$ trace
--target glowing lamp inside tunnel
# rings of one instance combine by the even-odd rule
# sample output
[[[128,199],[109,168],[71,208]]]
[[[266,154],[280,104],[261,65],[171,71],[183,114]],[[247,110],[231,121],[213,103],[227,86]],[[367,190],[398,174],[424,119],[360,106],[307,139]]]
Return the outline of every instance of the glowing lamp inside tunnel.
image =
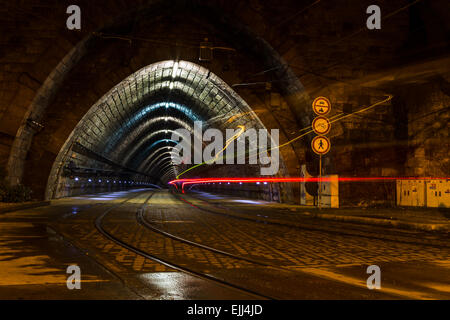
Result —
[[[79,178],[77,177],[76,176],[74,180],[76,181],[79,181]]]
[[[92,182],[92,179],[88,179],[88,182]]]

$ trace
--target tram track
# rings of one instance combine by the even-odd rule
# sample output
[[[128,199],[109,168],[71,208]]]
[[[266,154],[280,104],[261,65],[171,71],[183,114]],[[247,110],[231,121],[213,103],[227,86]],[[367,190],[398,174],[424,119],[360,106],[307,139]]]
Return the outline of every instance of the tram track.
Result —
[[[171,239],[185,244],[189,246],[193,246],[208,251],[235,259],[244,261],[267,268],[274,271],[289,272],[294,274],[298,274],[300,277],[305,274],[301,269],[294,269],[287,267],[275,265],[270,262],[266,262],[245,257],[219,249],[200,243],[190,240],[184,238],[169,232],[156,227],[151,224],[157,222],[156,220],[151,222],[145,214],[144,210],[139,210],[136,214],[136,218],[139,223],[151,231],[159,234],[164,237],[167,237]],[[403,298],[404,296],[397,292],[390,292],[394,296]],[[164,221],[160,221],[162,225]]]
[[[186,238],[184,234],[173,233],[173,228],[163,228],[171,224],[165,224],[167,217],[169,222],[192,222],[180,216],[186,209],[186,204],[170,213],[158,212],[160,198],[150,201],[157,192],[152,190],[148,196],[146,191],[135,194],[123,201],[103,210],[90,219],[89,223],[95,227],[92,231],[101,233],[96,237],[104,237],[131,254],[140,256],[165,267],[207,282],[215,286],[221,286],[257,299],[281,299],[297,297],[298,293],[294,290],[304,281],[305,277],[314,283],[318,281],[334,281],[321,276],[309,275],[291,265],[277,265],[276,250],[269,254],[269,261],[265,261],[266,256],[261,260],[257,257],[246,257],[250,252],[247,247],[234,253],[233,238],[221,237],[223,243],[217,247],[213,246],[202,237]],[[218,228],[215,223],[211,224],[207,215],[200,215],[198,220],[191,221],[209,230]],[[271,285],[274,281],[282,281],[287,284],[300,283],[292,286],[293,290],[286,292],[282,292]],[[199,230],[189,230],[186,235],[193,234]],[[136,197],[139,198],[128,205],[125,204]],[[234,267],[241,271],[229,273]],[[151,215],[149,209],[154,209],[155,216]],[[229,241],[231,246],[221,246]],[[242,236],[246,236],[246,232],[241,229]],[[270,254],[274,257],[275,261],[270,260]],[[234,226],[230,225],[226,227],[231,230]],[[177,199],[173,204],[179,206]],[[333,283],[333,285],[340,286],[341,284]],[[215,231],[220,233],[220,228]]]
[[[193,246],[229,257],[236,259],[245,261],[262,266],[266,267],[270,266],[271,267],[275,267],[268,263],[261,261],[241,256],[202,244],[183,238],[162,230],[151,225],[151,224],[145,216],[143,210],[137,211],[137,219],[140,224],[153,231],[162,235],[170,238],[177,241]]]
[[[139,211],[137,214],[137,219],[139,223],[150,230],[161,234],[174,240],[199,248],[215,253],[235,259],[248,262],[257,265],[264,267],[270,267],[270,268],[282,271],[283,270],[292,272],[292,270],[273,263],[273,262],[264,261],[257,259],[250,258],[240,255],[223,250],[187,239],[174,234],[156,227],[152,223],[147,217],[143,211]],[[249,240],[260,244],[260,241],[248,235],[246,235],[249,239]],[[215,228],[204,221],[196,221],[204,224],[209,229]],[[276,249],[271,247],[269,248],[276,254],[282,255],[283,254]],[[232,240],[227,239],[228,242]]]
[[[117,205],[116,207],[110,208],[101,214],[95,219],[94,224],[98,232],[99,232],[108,239],[118,245],[136,254],[172,269],[204,280],[213,282],[221,285],[241,292],[252,296],[259,299],[268,299],[272,300],[277,298],[256,291],[230,282],[216,276],[202,272],[197,271],[169,260],[143,250],[133,244],[127,243],[111,232],[105,229],[103,225],[105,219],[110,212],[134,197],[133,197]],[[169,234],[146,225],[138,221],[142,218],[142,212],[155,192],[151,192],[139,209],[137,210],[136,215],[137,222],[161,237],[167,237],[182,242],[186,245],[194,246],[193,242],[189,243],[180,239],[176,239],[176,236],[169,236]],[[223,252],[209,248],[214,250],[215,253],[226,255],[230,258],[244,260],[248,262],[260,265],[267,266],[265,263],[254,261]],[[196,244],[200,249],[202,245]],[[206,245],[202,249],[206,250]]]

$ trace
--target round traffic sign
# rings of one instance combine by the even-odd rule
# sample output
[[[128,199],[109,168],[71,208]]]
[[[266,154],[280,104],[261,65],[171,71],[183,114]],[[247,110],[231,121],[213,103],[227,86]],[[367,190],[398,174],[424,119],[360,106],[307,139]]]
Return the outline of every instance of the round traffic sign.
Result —
[[[315,153],[319,155],[323,155],[329,152],[331,145],[330,141],[327,137],[323,136],[317,136],[312,140],[311,144],[312,148]]]
[[[315,133],[319,135],[323,135],[327,134],[330,130],[331,128],[331,124],[329,120],[325,117],[321,116],[319,116],[315,118],[312,123],[312,127]]]
[[[324,97],[317,97],[313,102],[312,104],[313,110],[317,115],[324,115],[328,114],[331,110],[331,105],[330,100]]]

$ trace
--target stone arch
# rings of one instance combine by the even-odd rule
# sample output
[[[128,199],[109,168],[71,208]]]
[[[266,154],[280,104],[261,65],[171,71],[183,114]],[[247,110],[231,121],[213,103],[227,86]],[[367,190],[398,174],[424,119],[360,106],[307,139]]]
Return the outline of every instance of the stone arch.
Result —
[[[157,1],[114,19],[110,25],[99,29],[97,33],[89,36],[74,48],[74,53],[67,55],[64,59],[67,63],[57,66],[53,72],[61,75],[54,80],[54,75],[49,76],[46,87],[51,88],[51,92],[57,92],[60,86],[64,82],[65,78],[84,56],[94,48],[100,40],[97,35],[117,30],[137,19],[144,19],[156,15],[167,16],[177,12],[183,12],[196,18],[202,20],[216,30],[225,39],[236,48],[250,57],[257,59],[264,68],[274,70],[273,75],[284,98],[288,103],[292,115],[300,128],[310,124],[311,114],[308,97],[303,87],[293,72],[280,56],[265,40],[258,36],[248,28],[229,16],[207,4],[196,1],[184,1],[180,0],[168,4],[163,1]],[[23,121],[22,125],[16,136],[8,163],[8,179],[12,185],[20,182],[24,173],[25,160],[32,141],[35,130],[26,116]],[[30,105],[28,113],[36,116],[32,120],[38,123],[51,99],[46,93],[40,97],[36,97],[34,102]]]
[[[264,125],[246,102],[236,94],[225,82],[205,68],[190,62],[167,60],[144,67],[128,77],[118,84],[107,93],[93,106],[89,110],[80,121],[62,147],[53,165],[48,179],[46,195],[47,200],[61,196],[60,190],[67,190],[68,177],[63,172],[89,168],[95,168],[101,176],[115,170],[115,175],[121,175],[131,171],[133,179],[151,183],[166,182],[167,177],[157,177],[156,181],[154,173],[158,171],[163,172],[173,166],[168,156],[157,162],[157,168],[150,168],[146,171],[141,171],[147,162],[152,150],[154,154],[159,150],[157,144],[171,141],[168,137],[154,141],[148,148],[143,144],[145,154],[141,161],[131,168],[119,157],[115,149],[121,149],[124,144],[132,145],[138,141],[136,132],[142,132],[151,123],[158,122],[166,124],[169,116],[175,122],[186,127],[185,119],[180,121],[174,113],[163,116],[142,111],[149,108],[146,101],[151,101],[149,106],[155,106],[154,101],[148,98],[153,96],[160,91],[167,92],[164,96],[166,100],[158,102],[157,106],[174,104],[170,99],[170,90],[178,90],[180,100],[185,94],[187,102],[192,99],[200,101],[180,114],[183,116],[187,113],[191,115],[190,120],[200,119],[199,114],[207,114],[212,118],[219,118],[228,119],[237,114],[241,116],[234,122],[247,128],[264,129]],[[285,168],[281,167],[281,174],[285,175]],[[220,129],[224,130],[228,127],[223,124]],[[168,73],[171,82],[165,80]],[[169,110],[168,106],[162,110]],[[168,127],[162,127],[164,131]]]

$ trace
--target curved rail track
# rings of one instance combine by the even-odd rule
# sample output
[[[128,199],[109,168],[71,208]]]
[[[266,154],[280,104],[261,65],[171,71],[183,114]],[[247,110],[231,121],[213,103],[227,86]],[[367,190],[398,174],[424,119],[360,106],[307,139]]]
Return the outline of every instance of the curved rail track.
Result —
[[[182,254],[174,258],[168,258],[163,252],[157,252],[158,248],[153,252],[147,248],[142,249],[139,244],[133,243],[134,240],[123,240],[127,237],[127,230],[120,236],[114,231],[105,230],[106,224],[105,218],[112,210],[117,208],[136,196],[136,194],[123,202],[105,211],[95,219],[95,227],[101,234],[118,245],[136,254],[177,271],[230,288],[260,299],[281,299],[278,295],[272,296],[271,290],[268,295],[263,287],[253,291],[254,284],[243,284],[235,279],[231,281],[225,277],[215,275],[201,267],[200,268],[180,262],[184,259],[184,252],[192,252],[192,250],[199,250],[205,254],[214,255],[238,264],[246,263],[257,268],[270,268],[266,270],[288,271],[295,274],[300,271],[291,268],[278,265],[272,261],[259,260],[258,258],[244,256],[227,249],[210,246],[205,243],[197,242],[159,228],[159,221],[150,220],[145,210],[155,192],[153,190],[150,195],[145,198],[144,203],[135,209],[135,214],[127,217],[131,223],[140,226],[151,233],[143,233],[156,243],[164,243],[170,239],[172,245],[176,245]],[[196,205],[179,196],[172,194],[176,199],[205,212],[237,219],[280,226],[297,229],[308,229],[316,231],[324,231],[336,234],[401,242],[425,245],[429,243],[416,241],[392,234],[389,239],[369,234],[365,235],[363,231],[355,234],[350,230],[341,230],[337,228],[342,224],[338,223],[336,229],[327,230],[306,225],[304,228],[300,226],[291,226],[280,223],[275,223],[229,214],[205,207]],[[209,224],[199,219],[200,223],[209,228]],[[210,205],[206,200],[199,199]],[[226,210],[230,208],[221,208]]]
[[[170,268],[202,279],[214,282],[250,295],[260,299],[277,299],[275,298],[227,281],[223,279],[209,274],[203,273],[181,265],[172,262],[145,251],[129,243],[127,243],[107,230],[103,226],[103,221],[109,212],[137,196],[134,195],[117,206],[110,208],[97,217],[94,222],[96,229],[108,239],[134,253]],[[225,255],[231,258],[242,260],[264,266],[268,266],[268,264],[243,257],[238,256],[219,250],[212,248],[180,238],[157,229],[149,225],[143,218],[143,212],[144,208],[154,194],[153,191],[146,199],[144,203],[136,213],[136,217],[139,223],[160,236],[170,238],[181,242],[187,245],[194,246],[217,253]]]

